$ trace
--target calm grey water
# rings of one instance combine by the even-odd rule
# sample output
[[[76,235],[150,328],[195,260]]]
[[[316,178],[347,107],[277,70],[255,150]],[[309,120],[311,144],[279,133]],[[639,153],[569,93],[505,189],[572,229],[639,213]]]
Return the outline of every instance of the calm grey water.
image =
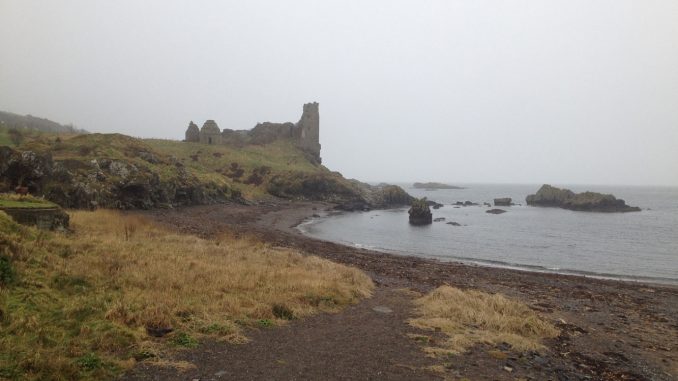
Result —
[[[642,207],[642,212],[612,214],[568,211],[556,208],[544,208],[525,206],[525,196],[538,190],[539,185],[494,185],[466,184],[467,189],[426,191],[403,186],[412,196],[423,197],[445,204],[441,209],[432,210],[434,218],[443,217],[447,220],[422,227],[409,226],[406,208],[365,212],[344,213],[311,220],[298,227],[305,233],[318,238],[371,249],[425,257],[497,266],[625,279],[630,279],[678,284],[678,188],[656,187],[563,186],[578,192],[589,190],[612,194],[627,201],[629,205]],[[508,212],[497,216],[486,213],[487,207],[477,206],[454,208],[451,204],[457,201],[490,202],[497,197],[511,197],[523,206],[500,207]],[[465,225],[457,227],[445,224],[451,221]]]

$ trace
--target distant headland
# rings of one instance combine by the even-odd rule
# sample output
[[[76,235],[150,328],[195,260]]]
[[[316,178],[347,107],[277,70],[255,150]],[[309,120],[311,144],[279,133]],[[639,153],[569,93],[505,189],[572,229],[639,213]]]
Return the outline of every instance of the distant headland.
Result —
[[[415,182],[413,185],[413,188],[418,189],[436,190],[441,189],[464,189],[466,188],[462,187],[435,182],[427,182],[423,183],[419,182]]]

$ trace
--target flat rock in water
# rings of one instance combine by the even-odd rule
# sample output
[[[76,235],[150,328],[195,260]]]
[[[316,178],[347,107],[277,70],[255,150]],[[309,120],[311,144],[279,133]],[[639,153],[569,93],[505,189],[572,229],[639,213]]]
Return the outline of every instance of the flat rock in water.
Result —
[[[491,210],[487,210],[486,213],[495,214],[501,214],[506,212],[505,210],[499,209],[489,209]]]

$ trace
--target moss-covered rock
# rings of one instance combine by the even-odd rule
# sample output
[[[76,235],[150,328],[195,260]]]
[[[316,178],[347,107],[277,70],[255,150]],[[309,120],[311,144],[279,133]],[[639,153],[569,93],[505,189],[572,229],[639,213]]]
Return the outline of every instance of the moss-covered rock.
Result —
[[[412,201],[411,206],[408,212],[409,216],[409,223],[413,225],[426,225],[432,223],[432,214],[429,206],[425,197],[422,199],[416,199]]]
[[[527,204],[532,206],[559,207],[565,209],[579,211],[606,212],[627,212],[640,211],[640,208],[626,205],[625,201],[610,194],[603,194],[589,191],[580,193],[575,193],[568,189],[562,189],[545,184],[535,194],[527,196],[526,200]]]

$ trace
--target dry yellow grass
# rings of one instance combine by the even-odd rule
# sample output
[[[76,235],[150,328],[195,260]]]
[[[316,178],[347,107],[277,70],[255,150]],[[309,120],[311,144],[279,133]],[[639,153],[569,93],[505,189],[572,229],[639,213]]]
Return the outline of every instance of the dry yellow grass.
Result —
[[[205,240],[193,236],[174,234],[153,226],[142,218],[125,216],[113,211],[77,212],[72,214],[72,225],[78,233],[77,244],[88,246],[88,254],[80,257],[63,270],[74,276],[103,280],[107,287],[122,290],[121,298],[112,303],[107,313],[109,318],[130,326],[179,327],[190,329],[204,329],[211,324],[233,325],[234,320],[268,319],[275,320],[273,307],[277,305],[290,310],[295,317],[304,317],[321,309],[331,310],[371,294],[372,286],[370,279],[360,271],[312,256],[304,256],[293,250],[273,248],[249,238],[234,239],[227,237],[216,240]]]
[[[48,233],[14,224],[5,214],[0,212],[0,244],[0,256],[8,257],[16,275],[11,283],[0,285],[0,378],[27,379],[105,379],[130,366],[137,359],[155,355],[157,363],[163,365],[162,352],[177,346],[193,347],[205,336],[236,342],[244,342],[243,326],[267,327],[322,311],[333,311],[370,295],[373,288],[370,278],[358,270],[291,250],[272,247],[252,239],[227,237],[211,240],[173,233],[161,228],[142,218],[124,215],[118,212],[101,210],[94,212],[71,212],[72,234]],[[175,330],[159,342],[146,335],[146,327],[159,328],[170,327]]]
[[[555,337],[559,332],[554,326],[540,318],[537,314],[524,304],[510,299],[498,294],[492,294],[471,290],[462,290],[448,286],[442,286],[415,300],[417,317],[408,322],[413,326],[424,329],[439,329],[449,337],[442,347],[430,347],[425,350],[432,355],[461,353],[476,343],[485,343],[494,345],[504,342],[510,344],[514,349],[519,351],[539,349],[543,347],[540,341],[545,338]]]

